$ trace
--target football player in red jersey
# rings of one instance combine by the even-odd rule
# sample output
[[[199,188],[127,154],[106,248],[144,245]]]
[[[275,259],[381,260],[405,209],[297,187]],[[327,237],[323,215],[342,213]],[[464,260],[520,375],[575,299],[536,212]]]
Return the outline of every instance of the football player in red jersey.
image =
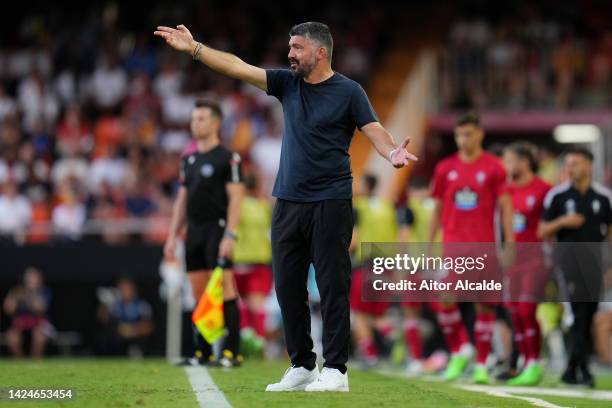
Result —
[[[521,248],[521,260],[516,262],[506,271],[512,287],[508,306],[511,314],[515,343],[519,352],[524,358],[525,363],[522,372],[517,376],[509,380],[508,384],[528,386],[536,385],[542,380],[543,368],[539,362],[541,342],[541,332],[536,316],[538,293],[544,286],[546,268],[540,245],[529,246],[524,244]],[[551,186],[535,175],[537,170],[536,147],[523,141],[509,145],[504,149],[503,162],[510,179],[509,189],[512,199],[513,211],[513,229],[516,242],[527,243],[540,241],[537,235],[538,225],[542,215],[544,199]]]
[[[507,189],[506,173],[501,162],[496,156],[484,151],[482,145],[484,134],[478,115],[471,113],[459,118],[454,129],[454,134],[458,152],[437,164],[432,181],[432,195],[436,202],[430,230],[430,242],[432,242],[439,228],[442,228],[442,243],[469,243],[473,242],[490,243],[495,242],[495,214],[498,207],[501,212],[502,227],[505,243],[515,242],[512,230],[512,201]],[[444,376],[448,380],[457,379],[463,372],[472,358],[473,350],[458,305],[454,303],[437,304],[437,319],[452,354]],[[489,377],[485,364],[491,349],[491,341],[495,320],[494,310],[489,304],[476,303],[476,319],[474,331],[477,364],[474,371],[474,382],[479,383],[489,383]]]

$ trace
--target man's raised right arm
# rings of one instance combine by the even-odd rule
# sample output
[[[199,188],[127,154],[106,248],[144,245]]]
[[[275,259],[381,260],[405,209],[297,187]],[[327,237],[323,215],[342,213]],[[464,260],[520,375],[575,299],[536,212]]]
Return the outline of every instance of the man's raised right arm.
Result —
[[[248,64],[233,54],[217,50],[207,46],[194,40],[192,35],[188,29],[183,25],[178,25],[176,29],[164,26],[158,26],[153,35],[161,37],[172,47],[177,50],[189,53],[193,57],[220,74],[236,79],[247,82],[267,92],[267,84],[266,71],[261,68]]]

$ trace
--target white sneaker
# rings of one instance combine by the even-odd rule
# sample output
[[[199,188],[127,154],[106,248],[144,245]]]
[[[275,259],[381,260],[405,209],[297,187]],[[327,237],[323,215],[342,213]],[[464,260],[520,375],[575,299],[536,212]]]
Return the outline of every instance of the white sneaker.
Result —
[[[280,382],[271,384],[266,387],[266,391],[272,392],[291,391],[304,391],[307,385],[317,380],[319,376],[318,366],[316,364],[314,369],[310,371],[303,367],[289,367],[285,372]]]
[[[308,385],[305,390],[309,392],[333,391],[338,392],[349,392],[348,377],[348,372],[343,374],[337,369],[324,367],[317,380]]]

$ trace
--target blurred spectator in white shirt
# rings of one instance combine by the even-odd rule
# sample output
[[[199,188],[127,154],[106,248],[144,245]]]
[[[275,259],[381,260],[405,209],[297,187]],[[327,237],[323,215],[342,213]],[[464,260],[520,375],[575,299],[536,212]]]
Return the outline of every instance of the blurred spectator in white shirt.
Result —
[[[161,69],[159,73],[156,77],[153,83],[153,89],[160,99],[167,98],[178,94],[182,87],[183,79],[183,75],[181,71],[179,71],[174,61],[167,59],[161,64]]]
[[[54,89],[63,104],[67,104],[75,102],[77,95],[77,88],[76,79],[75,75],[73,71],[69,69],[63,69],[55,78],[53,84]]]
[[[23,123],[24,129],[28,132],[32,131],[37,121],[43,120],[44,124],[51,124],[55,122],[59,113],[60,107],[58,99],[47,85],[42,77],[37,71],[33,71],[33,73],[19,84],[17,92],[19,106],[23,114]]]
[[[54,185],[58,186],[63,183],[66,179],[70,179],[78,181],[82,186],[86,185],[89,168],[89,163],[82,157],[78,155],[78,146],[75,144],[66,144],[63,149],[65,156],[55,162],[51,171],[51,178]]]
[[[126,73],[118,64],[117,57],[110,52],[102,58],[102,62],[99,67],[95,70],[91,79],[91,85],[90,92],[94,102],[98,108],[106,110],[116,108],[126,94],[128,89],[128,79]]]
[[[6,118],[15,115],[17,106],[15,100],[7,94],[5,89],[0,83],[0,121],[2,121]]]
[[[88,185],[93,192],[97,191],[102,183],[107,183],[112,187],[119,186],[126,176],[128,168],[126,160],[119,156],[116,148],[109,144],[104,150],[104,154],[94,160],[89,170],[89,183]]]
[[[84,205],[78,201],[76,194],[68,182],[61,186],[60,193],[61,204],[55,207],[52,214],[52,222],[54,233],[57,239],[75,241],[80,240],[86,219],[86,210]]]
[[[31,222],[32,214],[31,206],[29,200],[25,197],[19,194],[17,187],[14,181],[9,179],[4,185],[0,197],[0,238],[13,241],[20,244],[24,242],[27,230]]]
[[[268,110],[266,119],[267,131],[264,135],[256,140],[252,145],[250,154],[254,164],[256,165],[260,173],[262,184],[262,191],[264,194],[271,195],[278,170],[280,161],[280,156],[282,140],[280,127],[277,121],[272,116],[273,110]]]

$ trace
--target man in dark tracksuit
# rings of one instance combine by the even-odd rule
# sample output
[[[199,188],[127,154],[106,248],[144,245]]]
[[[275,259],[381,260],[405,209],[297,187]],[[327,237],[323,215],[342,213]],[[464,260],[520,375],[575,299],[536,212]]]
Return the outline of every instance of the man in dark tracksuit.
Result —
[[[195,41],[186,27],[159,27],[155,33],[176,49],[191,53],[194,58],[220,73],[252,84],[279,99],[283,106],[285,126],[279,171],[273,193],[278,200],[274,210],[272,230],[273,266],[276,290],[284,322],[287,347],[292,364],[279,383],[269,385],[266,391],[348,391],[347,363],[349,343],[349,294],[351,269],[348,250],[352,232],[352,177],[348,150],[355,128],[359,128],[370,140],[378,152],[396,167],[403,167],[416,158],[406,150],[409,138],[397,147],[392,137],[380,124],[364,91],[359,84],[331,70],[333,42],[329,28],[323,23],[309,22],[295,25],[289,32],[289,69],[265,70],[245,63],[236,56],[213,49]],[[309,262],[315,265],[317,283],[321,294],[325,367],[321,373],[317,370],[310,331],[310,317],[308,308],[306,282]]]
[[[603,267],[602,251],[604,248],[602,242],[609,236],[609,226],[612,222],[612,192],[607,188],[597,183],[592,182],[592,166],[593,156],[589,151],[577,148],[568,151],[565,155],[565,164],[570,180],[551,189],[545,198],[544,205],[543,219],[539,227],[539,236],[544,237],[557,237],[556,265],[561,269],[568,291],[567,296],[571,302],[574,319],[570,332],[571,344],[567,368],[562,377],[562,381],[569,384],[581,384],[594,387],[594,379],[588,368],[592,339],[591,328],[593,317],[596,312],[602,283]]]

